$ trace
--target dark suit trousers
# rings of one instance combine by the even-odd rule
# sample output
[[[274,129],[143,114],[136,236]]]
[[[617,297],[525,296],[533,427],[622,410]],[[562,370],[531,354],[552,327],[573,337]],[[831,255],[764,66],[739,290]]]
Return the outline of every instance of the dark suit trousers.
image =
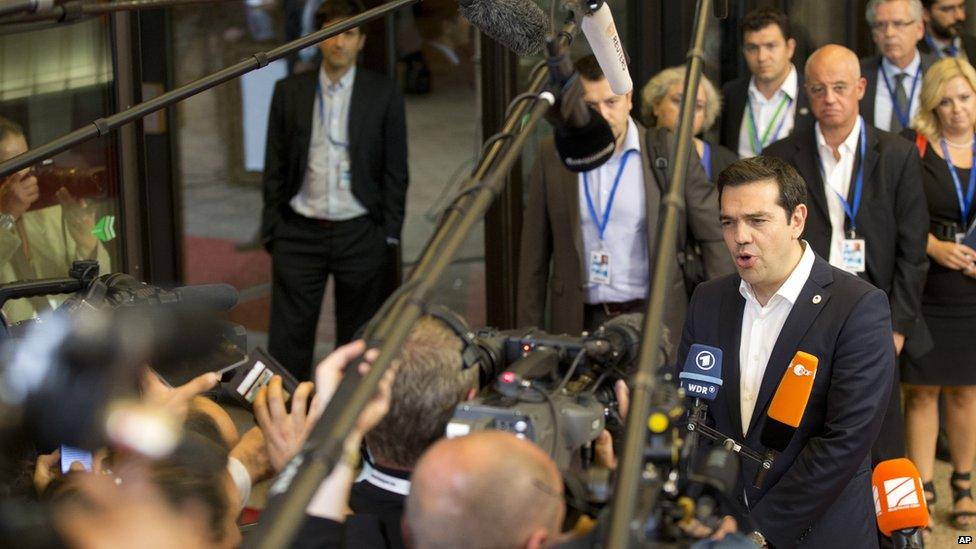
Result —
[[[335,298],[336,346],[351,341],[356,331],[372,317],[388,295],[386,242],[383,230],[367,216],[339,222],[321,222],[300,216],[290,211],[275,227],[272,246],[273,276],[271,323],[269,338],[269,352],[300,380],[309,380],[317,326],[326,283],[330,274],[334,278]]]

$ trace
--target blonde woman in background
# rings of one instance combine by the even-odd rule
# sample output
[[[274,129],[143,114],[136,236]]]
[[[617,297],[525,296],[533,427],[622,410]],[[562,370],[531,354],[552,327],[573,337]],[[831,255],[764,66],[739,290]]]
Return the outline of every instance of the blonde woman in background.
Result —
[[[642,120],[647,127],[663,127],[675,132],[677,127],[684,84],[685,66],[677,66],[663,70],[649,80],[642,90],[641,101]],[[692,136],[698,136],[711,129],[721,109],[721,98],[713,83],[702,74],[698,92],[692,131]],[[727,166],[738,159],[737,154],[725,147],[698,137],[693,138],[695,149],[709,180],[714,182],[721,171]]]
[[[939,393],[945,397],[945,425],[953,470],[950,485],[953,498],[952,523],[956,528],[971,529],[976,523],[976,507],[971,492],[971,471],[976,454],[976,357],[973,353],[973,338],[976,334],[976,250],[960,243],[968,229],[972,228],[976,208],[972,198],[976,190],[976,173],[973,169],[976,125],[976,72],[968,62],[953,57],[937,61],[926,73],[920,95],[920,109],[903,135],[915,142],[922,157],[923,185],[931,220],[927,248],[930,264],[922,301],[922,312],[934,342],[934,349],[918,358],[902,353],[902,376],[905,392],[906,436],[908,454],[921,473],[927,498],[934,503],[936,492],[932,482],[939,423]]]

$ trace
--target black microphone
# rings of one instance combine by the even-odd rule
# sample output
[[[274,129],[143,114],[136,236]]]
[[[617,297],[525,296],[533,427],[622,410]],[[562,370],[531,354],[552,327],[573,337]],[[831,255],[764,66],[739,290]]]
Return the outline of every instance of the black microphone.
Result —
[[[571,171],[578,173],[592,170],[604,164],[613,154],[616,144],[611,128],[602,116],[584,103],[582,85],[570,59],[568,47],[559,48],[557,40],[549,39],[547,43],[548,56],[547,61],[552,85],[559,88],[558,101],[547,111],[546,119],[553,126],[556,151],[565,167]]]
[[[539,6],[532,2],[524,0],[459,0],[459,11],[467,20],[485,34],[520,56],[532,56],[542,51],[545,37],[550,34],[550,25],[547,17]]]
[[[190,306],[219,311],[227,311],[238,305],[239,293],[235,287],[228,284],[204,284],[178,287],[171,291],[178,296],[180,301]]]

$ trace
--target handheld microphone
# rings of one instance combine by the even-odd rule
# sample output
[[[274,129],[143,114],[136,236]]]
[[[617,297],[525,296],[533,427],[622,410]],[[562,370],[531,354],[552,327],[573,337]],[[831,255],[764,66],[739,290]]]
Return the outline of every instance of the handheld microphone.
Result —
[[[585,10],[580,27],[590,46],[614,93],[618,95],[628,94],[633,88],[633,84],[628,68],[628,59],[616,29],[610,8],[603,0],[584,0],[584,6]]]
[[[813,386],[819,361],[817,357],[801,351],[797,351],[778,387],[767,412],[767,419],[761,433],[761,443],[768,448],[777,452],[783,452],[790,442],[803,417]]]
[[[922,531],[929,524],[929,516],[919,473],[911,461],[904,458],[885,460],[877,465],[872,475],[872,489],[876,512],[878,529],[885,535],[891,537],[895,549],[923,548]]]
[[[554,138],[556,150],[564,166],[571,171],[577,173],[593,170],[606,162],[612,155],[615,149],[615,140],[610,126],[602,116],[584,103],[582,85],[570,59],[568,47],[559,48],[555,40],[547,40],[547,63],[552,84],[560,88],[559,99],[547,112],[546,118],[554,130]]]
[[[700,344],[693,344],[690,348],[682,371],[679,375],[680,385],[687,395],[711,401],[715,399],[722,384],[722,350],[718,348]]]
[[[545,36],[550,34],[549,19],[535,3],[523,0],[459,0],[459,11],[467,20],[485,34],[520,56],[530,56],[538,53],[542,50]]]

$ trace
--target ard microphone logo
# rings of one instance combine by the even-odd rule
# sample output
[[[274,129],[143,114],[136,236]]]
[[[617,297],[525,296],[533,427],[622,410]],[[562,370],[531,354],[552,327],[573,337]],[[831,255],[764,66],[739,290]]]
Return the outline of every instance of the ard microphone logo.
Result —
[[[898,477],[896,478],[884,480],[883,484],[886,495],[886,501],[887,511],[890,512],[920,507],[921,505],[916,487],[915,480],[913,477]]]
[[[711,352],[707,351],[700,351],[696,356],[696,364],[700,370],[707,371],[711,369],[716,363],[716,358]]]

